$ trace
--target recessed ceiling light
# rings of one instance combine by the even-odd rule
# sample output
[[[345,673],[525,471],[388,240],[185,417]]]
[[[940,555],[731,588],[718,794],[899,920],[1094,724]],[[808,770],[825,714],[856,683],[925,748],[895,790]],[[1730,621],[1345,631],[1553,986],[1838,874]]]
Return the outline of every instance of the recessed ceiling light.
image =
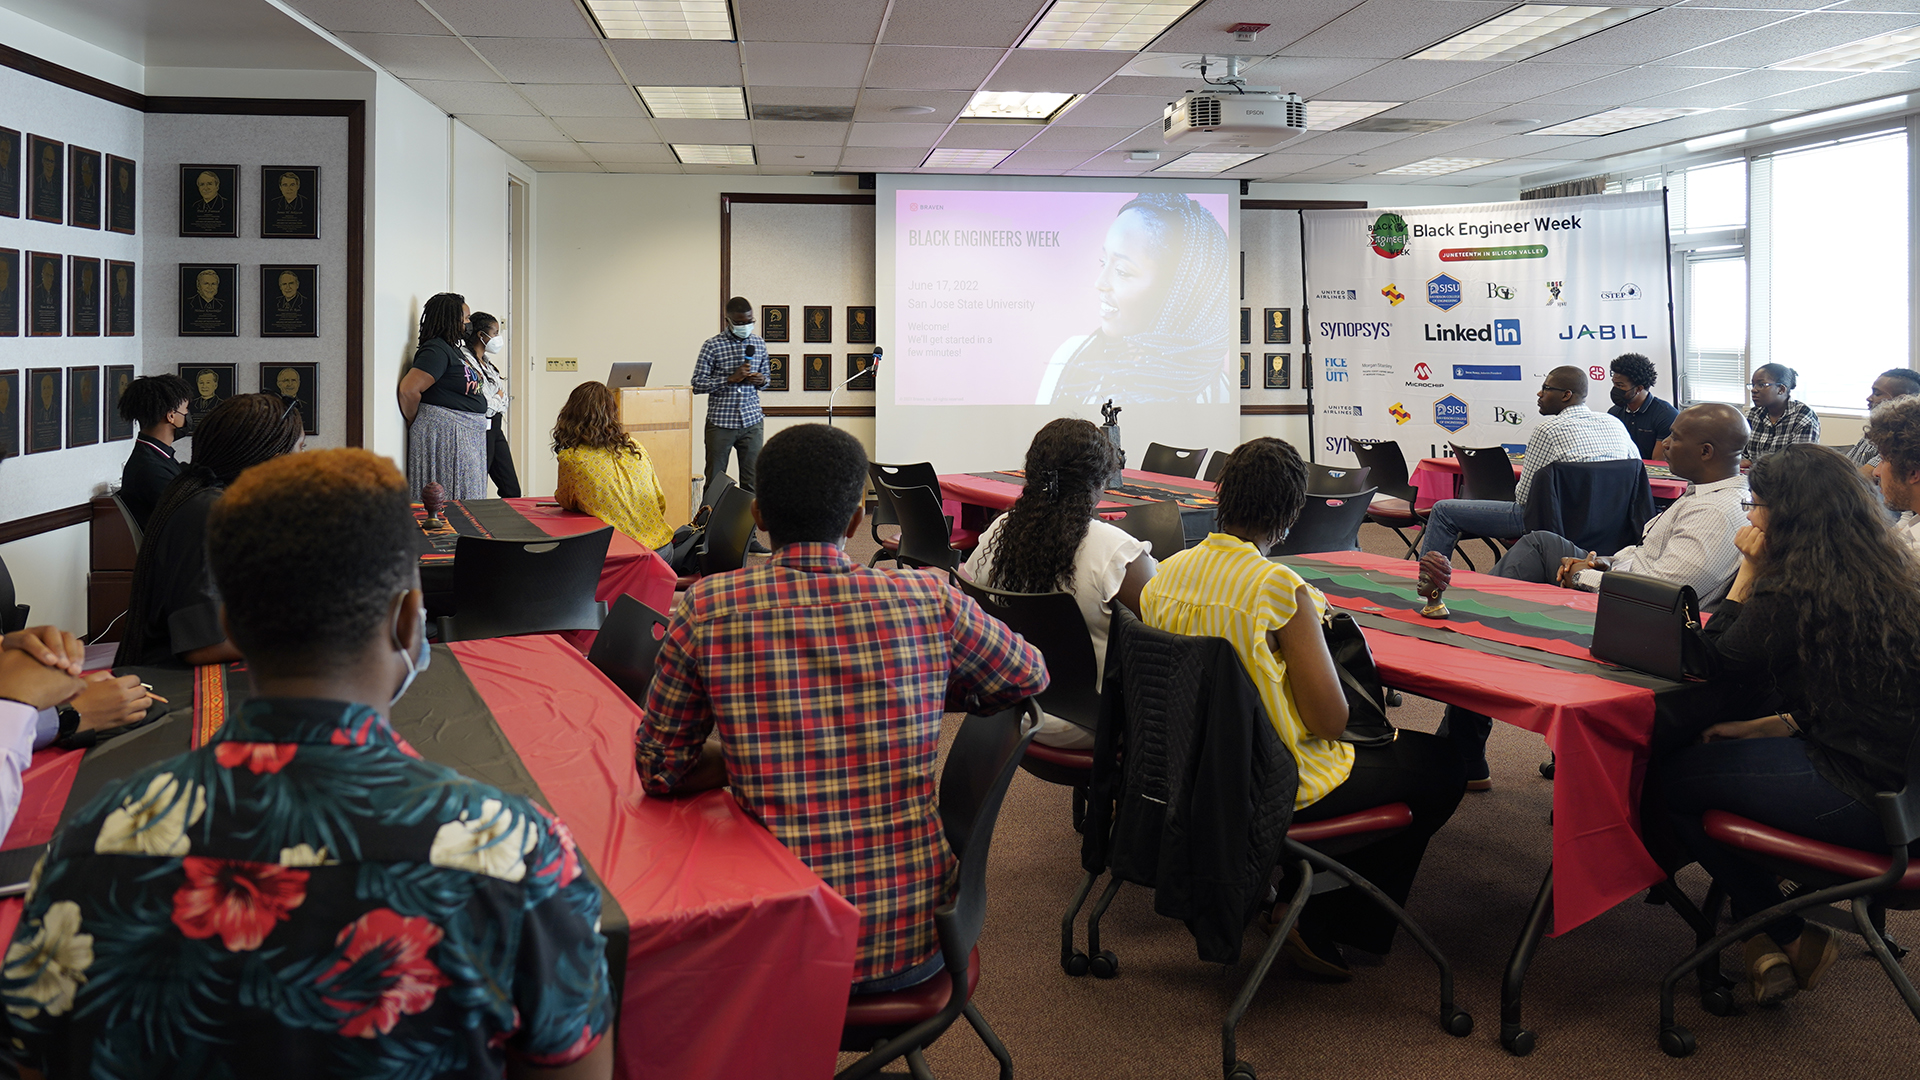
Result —
[[[1533,135],[1572,136],[1600,136],[1638,128],[1676,118],[1711,111],[1704,108],[1667,108],[1621,107],[1528,132]]]
[[[1198,4],[1198,0],[1057,0],[1017,47],[1084,50],[1139,51]]]
[[[1258,153],[1196,152],[1187,154],[1153,170],[1157,172],[1217,173],[1265,156]]]
[[[1009,150],[940,148],[933,150],[923,163],[923,167],[938,167],[992,169],[1013,153]]]
[[[1887,70],[1920,58],[1920,26],[1904,29],[1817,51],[1772,65],[1777,70],[1868,72]]]
[[[1047,123],[1079,96],[1071,93],[1039,92],[983,92],[975,94],[960,115],[960,120],[980,120],[992,122],[1014,122]]]
[[[743,88],[735,86],[707,87],[637,86],[636,90],[651,116],[662,119],[747,119],[747,114]]]
[[[683,165],[755,165],[754,148],[750,145],[706,144],[671,144],[672,150]]]
[[[1365,101],[1315,101],[1306,102],[1307,130],[1323,131],[1332,130],[1398,106],[1404,103]]]
[[[1414,60],[1517,61],[1531,57],[1653,11],[1654,7],[1622,7],[1550,4],[1526,4],[1488,20],[1409,57]]]
[[[901,105],[889,108],[888,112],[893,114],[908,115],[925,115],[934,113],[936,109],[932,106],[920,105]]]
[[[586,6],[606,38],[731,40],[735,38],[727,0],[585,0]]]
[[[1504,159],[1467,158],[1463,157],[1435,157],[1381,171],[1380,175],[1404,175],[1439,176],[1491,164]]]

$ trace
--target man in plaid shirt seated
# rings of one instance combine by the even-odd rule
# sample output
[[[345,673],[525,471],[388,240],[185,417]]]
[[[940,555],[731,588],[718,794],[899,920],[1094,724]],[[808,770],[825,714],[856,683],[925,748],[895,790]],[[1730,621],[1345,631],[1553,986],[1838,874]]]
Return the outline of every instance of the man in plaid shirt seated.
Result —
[[[933,571],[869,569],[847,558],[843,544],[860,528],[868,461],[852,435],[823,425],[800,425],[775,434],[763,447],[754,516],[775,547],[769,562],[697,581],[678,605],[662,645],[636,745],[638,771],[650,795],[682,794],[730,784],[736,800],[862,913],[854,993],[888,992],[926,980],[944,967],[930,915],[950,897],[957,865],[944,840],[935,797],[935,763],[942,713],[999,710],[1044,690],[1049,680],[1041,654]]]

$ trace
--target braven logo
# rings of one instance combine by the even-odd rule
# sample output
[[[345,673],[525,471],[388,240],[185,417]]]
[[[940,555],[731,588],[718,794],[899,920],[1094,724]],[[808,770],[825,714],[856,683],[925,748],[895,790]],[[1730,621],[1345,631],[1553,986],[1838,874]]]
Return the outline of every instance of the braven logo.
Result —
[[[1519,345],[1523,342],[1519,319],[1496,319],[1490,324],[1476,328],[1466,327],[1456,323],[1450,327],[1438,324],[1425,324],[1425,340],[1431,342],[1480,342],[1498,345]]]
[[[1569,326],[1558,336],[1561,340],[1578,341],[1588,340],[1599,341],[1632,340],[1646,340],[1648,336],[1638,332],[1636,324],[1603,324],[1596,326],[1581,324],[1577,326]]]
[[[1461,282],[1447,274],[1440,274],[1429,280],[1427,284],[1427,297],[1430,303],[1443,310],[1450,310],[1461,302],[1463,298]]]

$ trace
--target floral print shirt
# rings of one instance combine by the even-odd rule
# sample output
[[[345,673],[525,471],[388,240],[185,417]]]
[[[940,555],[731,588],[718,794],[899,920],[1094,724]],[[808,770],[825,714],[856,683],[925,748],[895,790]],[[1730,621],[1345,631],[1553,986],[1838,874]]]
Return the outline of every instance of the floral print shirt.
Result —
[[[296,1074],[360,1077],[500,1077],[507,1053],[534,1065],[557,1066],[584,1057],[606,1032],[613,1017],[597,889],[585,875],[567,826],[538,806],[423,760],[369,707],[320,700],[254,699],[205,746],[111,785],[64,825],[35,876],[0,975],[12,1047],[49,1076],[226,1078]]]

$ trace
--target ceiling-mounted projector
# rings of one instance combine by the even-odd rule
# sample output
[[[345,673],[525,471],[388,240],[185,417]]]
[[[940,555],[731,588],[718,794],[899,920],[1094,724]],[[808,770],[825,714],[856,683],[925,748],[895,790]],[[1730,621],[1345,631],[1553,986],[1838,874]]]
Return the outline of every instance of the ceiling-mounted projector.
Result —
[[[1227,146],[1270,150],[1306,133],[1305,104],[1297,94],[1228,91],[1190,94],[1168,105],[1163,114],[1163,137],[1166,144],[1183,147]]]

